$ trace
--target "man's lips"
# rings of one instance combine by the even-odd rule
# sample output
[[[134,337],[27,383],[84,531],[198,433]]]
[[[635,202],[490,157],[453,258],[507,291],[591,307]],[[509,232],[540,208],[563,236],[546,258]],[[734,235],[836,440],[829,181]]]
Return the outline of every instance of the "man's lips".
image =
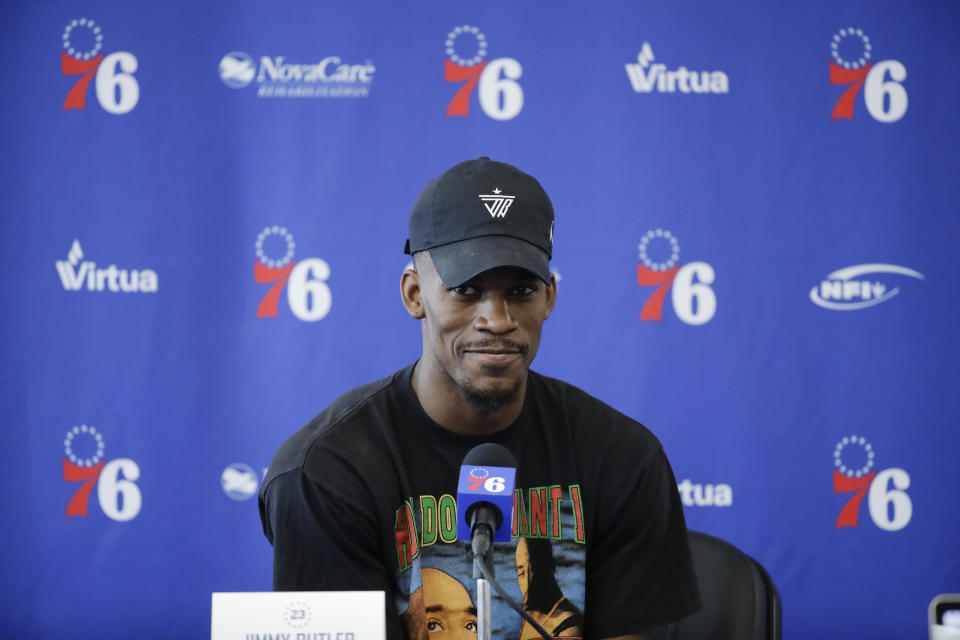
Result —
[[[467,350],[463,353],[485,364],[496,365],[503,365],[521,357],[521,352],[516,350]]]
[[[494,354],[513,354],[522,352],[518,349],[496,349],[482,348],[480,349],[466,349],[465,352],[475,353]]]
[[[505,364],[513,360],[522,356],[526,351],[523,345],[508,345],[498,344],[494,345],[476,344],[468,344],[463,348],[462,353],[466,356],[468,355],[485,363],[490,364]]]

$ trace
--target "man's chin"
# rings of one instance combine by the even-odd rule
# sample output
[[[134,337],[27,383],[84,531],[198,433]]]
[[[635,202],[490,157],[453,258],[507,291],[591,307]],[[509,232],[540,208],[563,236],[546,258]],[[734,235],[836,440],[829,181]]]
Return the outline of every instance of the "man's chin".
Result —
[[[474,409],[483,414],[493,414],[516,400],[519,396],[523,383],[523,377],[511,381],[499,380],[495,382],[475,385],[468,382],[462,383],[458,385],[461,395]]]

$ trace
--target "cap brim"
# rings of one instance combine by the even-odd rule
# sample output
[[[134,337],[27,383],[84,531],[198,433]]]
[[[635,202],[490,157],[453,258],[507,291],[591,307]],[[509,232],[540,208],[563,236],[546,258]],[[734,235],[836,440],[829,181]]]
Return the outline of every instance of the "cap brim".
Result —
[[[459,286],[483,272],[498,267],[516,267],[529,271],[547,284],[551,281],[548,256],[543,250],[523,240],[506,236],[482,236],[427,249],[442,281],[449,287]]]

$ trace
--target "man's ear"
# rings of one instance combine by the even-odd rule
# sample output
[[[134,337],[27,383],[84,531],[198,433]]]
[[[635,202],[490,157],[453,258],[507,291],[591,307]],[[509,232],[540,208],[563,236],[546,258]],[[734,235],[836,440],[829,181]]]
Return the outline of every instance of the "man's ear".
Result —
[[[551,283],[546,286],[547,306],[545,318],[549,318],[556,303],[557,287],[557,280],[555,275],[551,272]]]
[[[423,319],[425,315],[421,296],[422,290],[420,283],[419,275],[414,268],[410,267],[405,269],[401,278],[401,296],[403,304],[406,309],[411,316],[416,319]]]

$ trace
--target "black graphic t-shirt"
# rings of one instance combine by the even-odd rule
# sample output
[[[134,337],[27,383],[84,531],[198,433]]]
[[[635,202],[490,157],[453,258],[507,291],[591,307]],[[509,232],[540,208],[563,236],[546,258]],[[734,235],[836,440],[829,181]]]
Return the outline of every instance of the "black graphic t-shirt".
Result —
[[[476,637],[475,585],[469,543],[457,540],[457,486],[461,462],[468,450],[485,441],[508,447],[518,461],[512,542],[494,543],[496,580],[554,637],[593,639],[624,635],[685,616],[700,607],[675,479],[659,442],[646,428],[571,385],[530,371],[522,413],[513,425],[491,436],[461,436],[439,426],[426,415],[412,390],[412,365],[387,378],[348,391],[282,445],[273,459],[258,496],[264,531],[274,547],[274,589],[279,590],[384,590],[387,596],[387,638]],[[537,638],[534,629],[494,594],[490,619],[494,639]]]

